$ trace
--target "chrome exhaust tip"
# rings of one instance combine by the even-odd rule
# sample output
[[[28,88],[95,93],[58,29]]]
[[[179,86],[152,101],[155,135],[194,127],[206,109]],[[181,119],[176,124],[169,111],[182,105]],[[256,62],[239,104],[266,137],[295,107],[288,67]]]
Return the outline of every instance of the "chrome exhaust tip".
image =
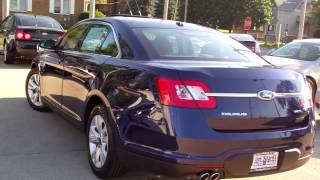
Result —
[[[210,180],[220,180],[222,178],[222,174],[218,172],[216,172],[212,174],[211,173]]]
[[[211,177],[209,173],[205,172],[205,173],[200,174],[200,180],[210,180],[210,176]]]

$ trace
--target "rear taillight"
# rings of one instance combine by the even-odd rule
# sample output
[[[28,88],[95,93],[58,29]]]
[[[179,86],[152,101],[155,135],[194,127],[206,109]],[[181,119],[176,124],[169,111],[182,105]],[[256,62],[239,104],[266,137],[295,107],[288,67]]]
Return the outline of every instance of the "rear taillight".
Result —
[[[313,107],[312,92],[312,88],[310,84],[305,80],[304,87],[303,85],[302,92],[302,96],[301,103],[304,109],[307,109]]]
[[[15,39],[18,40],[32,40],[32,35],[28,33],[24,32],[24,30],[20,29],[18,29],[15,34]]]
[[[209,87],[204,83],[199,81],[187,80],[182,81],[180,80],[161,78],[156,78],[156,84],[158,89],[161,102],[164,105],[181,107],[192,108],[216,108],[216,102],[215,98],[206,96],[205,93],[210,93]]]

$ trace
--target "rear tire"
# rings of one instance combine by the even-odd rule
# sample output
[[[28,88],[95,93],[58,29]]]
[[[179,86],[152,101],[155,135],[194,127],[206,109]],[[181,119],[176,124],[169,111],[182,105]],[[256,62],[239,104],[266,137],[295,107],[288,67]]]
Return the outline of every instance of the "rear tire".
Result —
[[[36,68],[32,68],[27,76],[27,77],[25,85],[25,89],[27,100],[29,104],[33,109],[37,111],[44,112],[49,110],[43,103],[41,99],[42,98],[41,95],[40,80],[40,76],[38,71]]]
[[[108,121],[107,111],[105,107],[100,105],[96,105],[92,110],[86,127],[87,141],[88,157],[91,168],[95,175],[100,178],[112,178],[120,176],[123,171],[123,167],[121,162],[119,160],[118,155],[116,151],[115,133],[111,127]]]
[[[4,42],[3,49],[3,59],[5,64],[12,64],[14,63],[16,58],[15,57],[14,53],[10,50],[10,48],[6,42]]]

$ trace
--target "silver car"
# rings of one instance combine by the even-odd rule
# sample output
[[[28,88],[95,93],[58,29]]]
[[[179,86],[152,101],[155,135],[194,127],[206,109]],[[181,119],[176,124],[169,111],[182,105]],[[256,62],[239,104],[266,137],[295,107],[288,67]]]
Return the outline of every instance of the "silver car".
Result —
[[[305,39],[303,40],[296,40],[270,53],[267,56],[263,56],[267,61],[276,66],[282,68],[294,70],[303,74],[307,77],[307,80],[313,93],[314,98],[316,91],[319,86],[320,80],[320,39]]]

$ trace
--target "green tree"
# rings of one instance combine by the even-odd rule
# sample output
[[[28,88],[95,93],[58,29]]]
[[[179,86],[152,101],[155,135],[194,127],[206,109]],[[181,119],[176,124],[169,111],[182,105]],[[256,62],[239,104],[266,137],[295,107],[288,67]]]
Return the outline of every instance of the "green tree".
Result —
[[[316,26],[318,30],[316,31],[314,35],[316,38],[320,38],[320,29],[319,31],[320,27],[319,29],[320,25],[320,1],[318,1],[314,3],[313,6],[313,10],[312,17],[314,26]]]
[[[185,1],[183,0],[169,0],[168,18],[168,19],[173,20],[174,20],[175,9],[177,8],[177,13],[176,19],[179,19],[178,12],[179,7],[180,3],[179,2],[181,1]],[[165,0],[154,0],[154,4],[155,10],[153,16],[156,17],[161,18],[163,17],[164,1]],[[178,5],[177,3],[178,2]],[[177,4],[177,7],[176,6]]]
[[[188,22],[191,22],[211,27],[220,27],[226,29],[232,30],[233,26],[242,26],[244,21],[245,17],[250,16],[252,19],[252,24],[257,27],[257,28],[271,20],[272,12],[272,0],[189,0],[188,13]],[[183,18],[184,8],[180,8],[179,13]],[[185,6],[184,5],[184,1],[182,1],[181,7]]]
[[[131,10],[134,15],[139,15],[139,9],[140,11],[142,16],[152,16],[154,12],[154,1],[152,0],[127,0]],[[130,13],[129,11],[129,7],[127,5],[126,13]]]
[[[258,28],[263,25],[269,22],[272,18],[272,6],[273,4],[271,0],[248,0],[245,8],[246,10],[246,16],[250,16],[252,19],[252,25]]]

